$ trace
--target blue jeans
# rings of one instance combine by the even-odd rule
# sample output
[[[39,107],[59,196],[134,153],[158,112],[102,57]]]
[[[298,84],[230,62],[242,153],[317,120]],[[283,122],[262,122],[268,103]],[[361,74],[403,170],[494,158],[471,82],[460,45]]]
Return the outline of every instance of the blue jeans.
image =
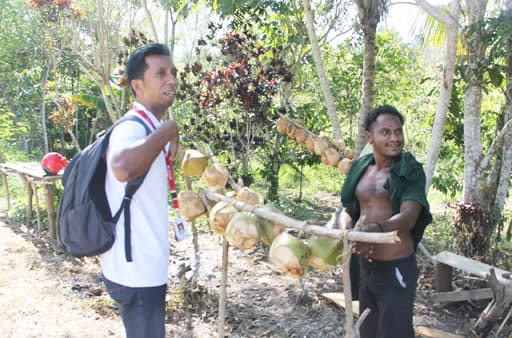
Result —
[[[155,287],[144,287],[134,288],[121,285],[111,281],[103,276],[104,283],[111,298],[115,300],[120,306],[120,312],[126,332],[126,338],[161,338],[165,337],[165,299],[167,284]]]

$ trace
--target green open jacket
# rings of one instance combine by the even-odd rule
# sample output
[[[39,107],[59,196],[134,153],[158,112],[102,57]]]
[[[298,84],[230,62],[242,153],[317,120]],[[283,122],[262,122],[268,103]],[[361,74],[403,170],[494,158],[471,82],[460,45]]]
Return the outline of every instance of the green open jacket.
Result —
[[[426,227],[432,220],[428,202],[426,198],[425,189],[426,180],[424,171],[421,164],[416,160],[412,154],[402,151],[400,155],[393,160],[389,176],[383,187],[390,192],[392,204],[392,215],[400,213],[400,205],[403,201],[410,200],[418,202],[423,207],[411,232],[414,243],[414,248],[416,249]],[[344,207],[348,209],[353,218],[354,225],[360,215],[359,210],[359,204],[355,194],[357,184],[362,175],[366,170],[368,166],[375,163],[374,154],[368,154],[353,162],[345,180],[341,195],[341,200]]]

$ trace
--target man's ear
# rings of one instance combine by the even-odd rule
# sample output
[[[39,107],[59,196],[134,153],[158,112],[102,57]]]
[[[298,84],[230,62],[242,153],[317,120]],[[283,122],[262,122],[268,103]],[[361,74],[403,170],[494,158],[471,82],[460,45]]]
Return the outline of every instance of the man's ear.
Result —
[[[137,94],[141,93],[143,88],[142,85],[142,80],[140,79],[132,79],[130,83],[131,86],[135,92],[137,97]]]
[[[368,143],[372,144],[373,142],[372,133],[369,131],[365,131],[365,134],[367,138],[368,142]]]

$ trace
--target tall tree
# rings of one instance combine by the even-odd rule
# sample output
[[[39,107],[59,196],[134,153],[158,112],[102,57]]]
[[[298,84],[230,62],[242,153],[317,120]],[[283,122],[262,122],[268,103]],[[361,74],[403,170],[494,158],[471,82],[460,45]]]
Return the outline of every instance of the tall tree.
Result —
[[[443,136],[445,122],[453,86],[453,80],[455,69],[457,52],[458,30],[458,19],[460,8],[460,0],[452,0],[450,6],[450,13],[445,13],[438,8],[431,5],[426,0],[415,0],[417,4],[433,17],[444,25],[445,33],[445,53],[443,63],[443,69],[439,96],[432,131],[432,135],[427,158],[425,165],[426,179],[426,191],[429,189],[435,169]]]
[[[377,26],[388,10],[389,0],[354,0],[358,8],[359,25],[363,33],[364,43],[364,56],[362,86],[362,92],[358,133],[355,149],[355,158],[357,158],[367,143],[364,130],[364,122],[369,111],[373,108],[374,102],[375,85],[376,63],[376,44],[375,39]]]
[[[319,43],[316,35],[314,22],[314,18],[310,0],[304,0],[304,14],[309,37],[311,44],[312,52],[323,95],[325,99],[329,117],[330,118],[334,136],[337,139],[342,139],[343,137],[340,127],[336,109],[336,103],[332,94],[324,67],[324,63],[321,55]]]

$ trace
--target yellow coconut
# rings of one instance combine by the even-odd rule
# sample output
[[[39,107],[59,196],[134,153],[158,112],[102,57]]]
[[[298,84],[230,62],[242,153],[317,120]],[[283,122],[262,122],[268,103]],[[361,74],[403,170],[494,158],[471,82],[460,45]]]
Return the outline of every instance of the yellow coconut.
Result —
[[[325,136],[319,136],[315,138],[314,145],[314,152],[318,155],[322,155],[323,152],[329,147],[328,138]]]
[[[301,144],[304,144],[308,138],[308,136],[307,132],[303,129],[297,128],[295,132],[295,136],[294,136],[297,142]]]
[[[325,154],[326,161],[328,165],[336,166],[340,160],[340,156],[338,151],[334,148],[332,147],[328,147],[324,152],[322,155],[323,157]]]
[[[353,159],[354,157],[354,152],[350,147],[349,149],[348,147],[344,149],[343,156],[344,158]]]
[[[343,241],[324,237],[322,236],[313,236],[308,240],[307,245],[311,249],[311,254],[308,261],[308,264],[313,267],[322,270],[326,270],[333,267],[337,265],[340,259],[340,255],[342,254],[343,250]]]
[[[228,180],[229,176],[229,172],[226,166],[219,163],[214,163],[208,166],[207,166],[203,173],[203,177],[205,184],[209,187],[225,186]]]
[[[220,201],[214,205],[210,212],[209,217],[209,223],[212,230],[220,234],[225,235],[226,228],[232,218],[238,211],[232,205],[222,201]]]
[[[208,158],[202,153],[194,149],[190,149],[185,152],[182,163],[182,168],[183,174],[190,177],[198,175],[202,173],[204,169],[208,164]]]
[[[252,248],[258,243],[260,236],[260,229],[261,227],[257,218],[240,212],[233,216],[226,229],[226,240],[232,245],[240,249],[244,250]]]
[[[316,136],[314,135],[309,135],[306,141],[306,145],[307,149],[311,152],[314,152],[315,140]]]
[[[338,168],[341,173],[346,174],[347,174],[350,168],[352,161],[351,159],[347,158],[343,158],[338,164]]]
[[[287,132],[288,124],[289,126],[289,121],[285,119],[280,117],[276,122],[277,131],[280,133],[285,133]]]
[[[190,221],[200,216],[206,212],[206,208],[201,199],[197,194],[191,191],[182,191],[177,195],[179,208],[178,213],[184,217],[186,221]]]
[[[345,148],[345,143],[343,139],[336,139],[334,142],[334,144],[336,148],[338,151],[343,152]]]
[[[290,234],[284,232],[276,237],[271,246],[269,252],[269,256],[271,260],[279,269],[281,271],[286,274],[296,278],[302,278],[307,270],[307,264],[310,253],[310,249],[306,246],[304,242]]]
[[[259,196],[258,195],[255,191],[250,188],[246,187],[242,187],[237,193],[236,196],[236,200],[255,206],[259,206],[260,202]]]

